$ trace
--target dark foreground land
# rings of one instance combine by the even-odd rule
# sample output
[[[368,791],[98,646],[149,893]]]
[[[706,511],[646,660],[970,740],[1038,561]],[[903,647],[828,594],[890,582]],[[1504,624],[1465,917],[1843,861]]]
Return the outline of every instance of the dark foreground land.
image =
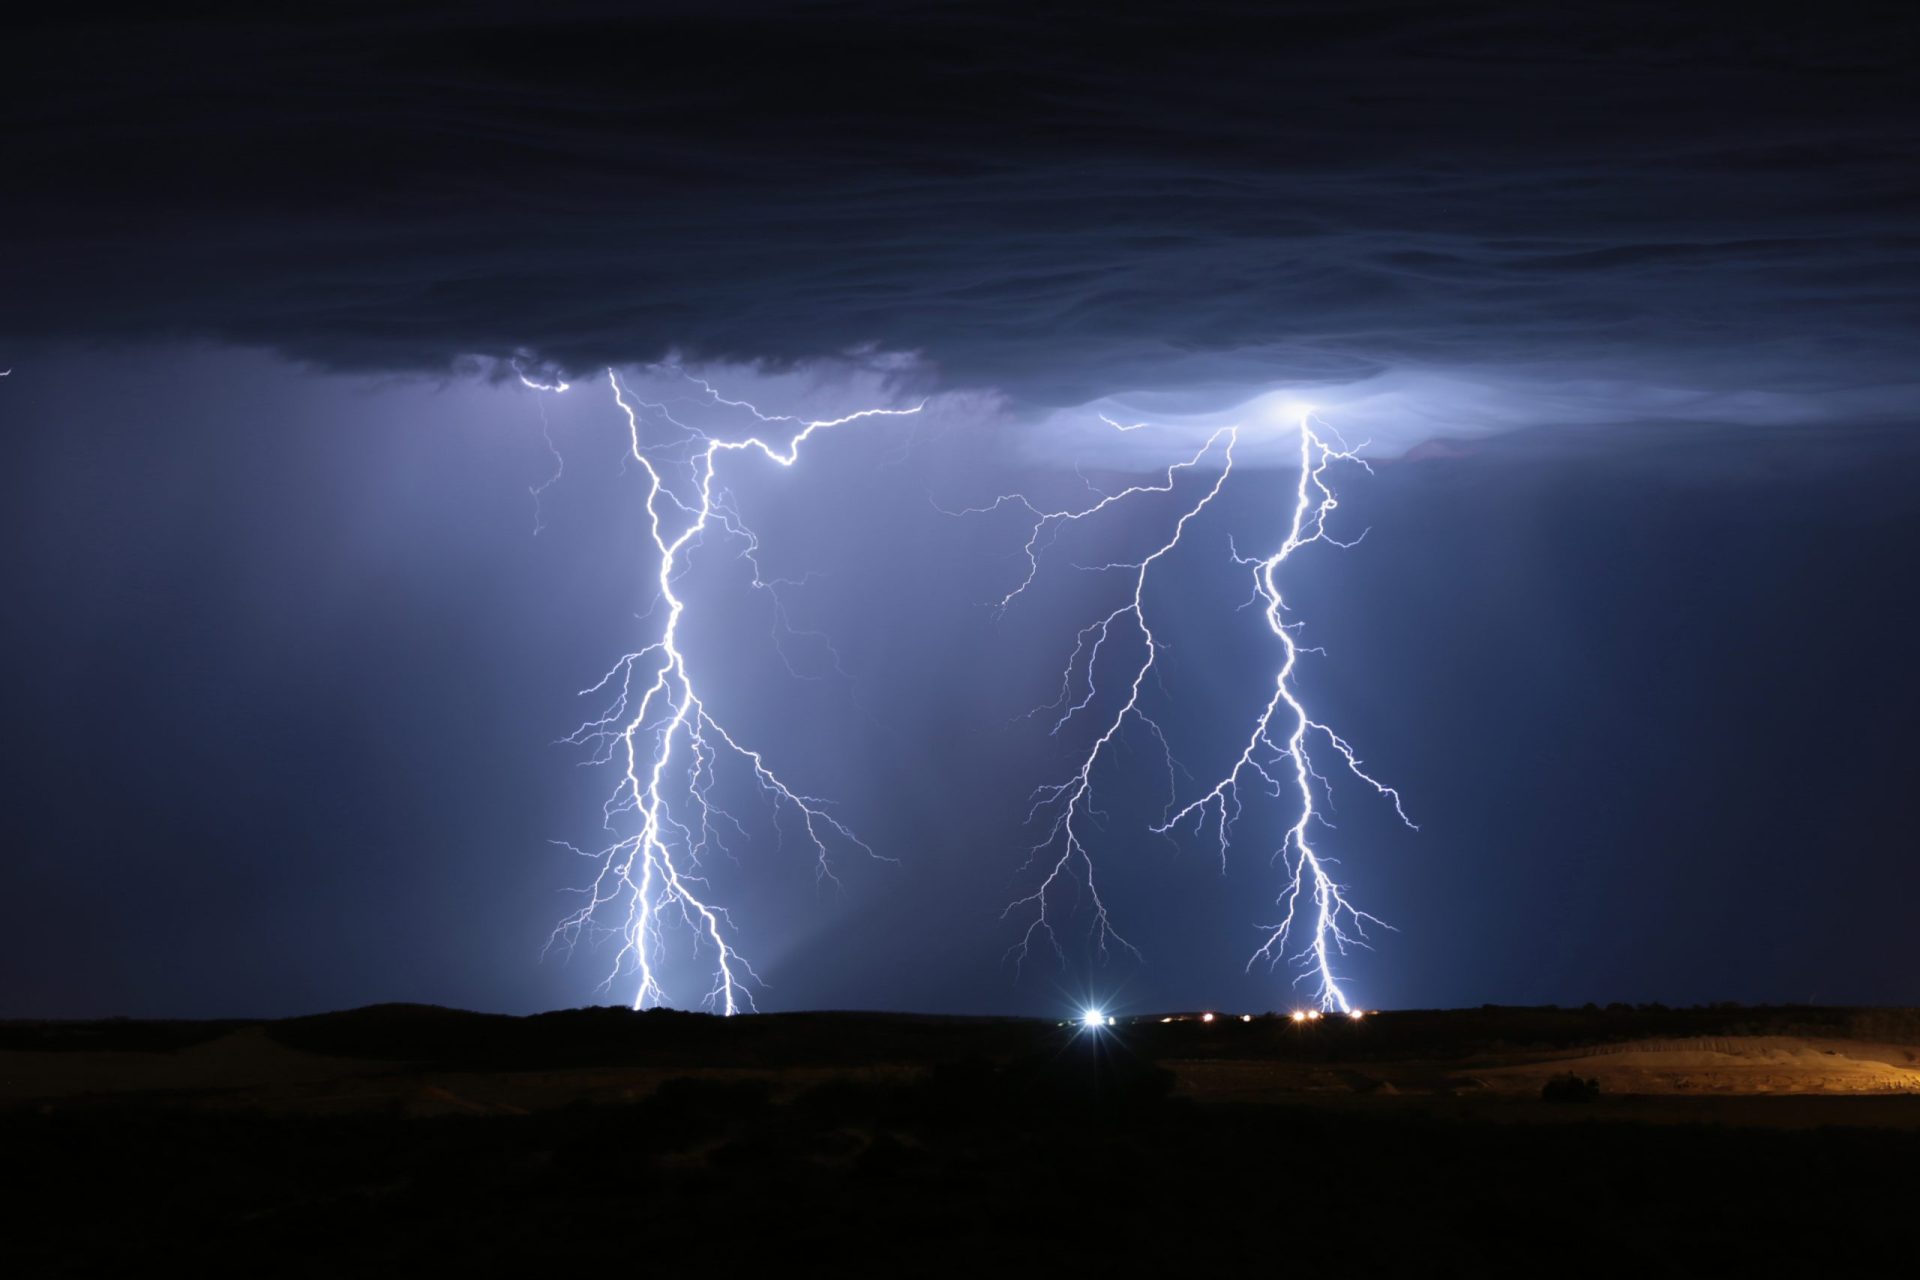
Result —
[[[1920,1012],[1826,1009],[1503,1009],[1319,1019],[1141,1018],[1095,1033],[1043,1022],[819,1014],[732,1019],[591,1009],[518,1020],[405,1005],[265,1023],[0,1023],[0,1143],[12,1185],[0,1203],[1,1268],[12,1275],[198,1272],[279,1275],[618,1273],[972,1273],[1199,1272],[1229,1264],[1365,1275],[1830,1273],[1850,1260],[1884,1256],[1904,1275],[1920,1243]]]

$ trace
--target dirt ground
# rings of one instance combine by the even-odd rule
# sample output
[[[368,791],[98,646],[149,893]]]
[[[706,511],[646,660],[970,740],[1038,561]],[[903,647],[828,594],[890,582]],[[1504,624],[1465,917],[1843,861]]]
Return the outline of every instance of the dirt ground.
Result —
[[[1737,1034],[1634,1038],[1545,1048],[1492,1037],[1489,1043],[1428,1045],[1417,1035],[1386,1046],[1351,1035],[1317,1053],[1289,1028],[1267,1053],[1238,1026],[1169,1025],[1144,1017],[1110,1032],[1114,1044],[1173,1072],[1175,1095],[1201,1102],[1387,1108],[1434,1104],[1450,1110],[1537,1101],[1548,1081],[1571,1074],[1596,1084],[1603,1110],[1653,1119],[1731,1119],[1734,1123],[1799,1125],[1838,1122],[1920,1127],[1920,1047],[1831,1035]],[[831,1056],[808,1052],[811,1029],[752,1062],[728,1061],[728,1053],[662,1052],[660,1045],[618,1046],[594,1064],[474,1061],[458,1046],[436,1054],[434,1044],[366,1042],[360,1054],[315,1051],[277,1023],[237,1025],[172,1048],[88,1048],[84,1036],[39,1042],[17,1033],[0,1053],[0,1107],[86,1106],[144,1098],[197,1107],[308,1114],[519,1115],[569,1106],[618,1104],[648,1097],[669,1079],[768,1080],[776,1098],[791,1097],[833,1081],[862,1085],[913,1079],[934,1062],[976,1049],[1005,1051],[1006,1042],[971,1044],[969,1034],[992,1028],[1043,1035],[1056,1029],[1042,1023],[951,1023],[952,1035],[931,1047],[880,1046],[871,1060],[857,1050],[864,1029],[856,1024]]]
[[[24,1176],[0,1202],[0,1257],[11,1276],[247,1271],[314,1276],[505,1274],[643,1266],[651,1274],[1195,1274],[1229,1266],[1434,1276],[1826,1274],[1909,1244],[1907,1226],[1920,1177],[1920,1016],[1886,1010],[1483,1010],[1410,1013],[1302,1025],[1285,1018],[1134,1018],[1090,1035],[1064,1023],[847,1014],[734,1019],[590,1009],[516,1020],[427,1008],[389,1007],[271,1023],[0,1024],[0,1149]],[[1576,1099],[1547,1101],[1542,1088],[1570,1075],[1593,1084]]]
[[[1575,1049],[1482,1052],[1455,1059],[1303,1063],[1248,1060],[1167,1060],[1185,1097],[1214,1102],[1390,1107],[1433,1104],[1452,1114],[1472,1112],[1533,1118],[1603,1116],[1661,1121],[1804,1127],[1838,1122],[1920,1129],[1920,1048],[1837,1039],[1767,1035],[1634,1040]],[[1548,1082],[1570,1074],[1597,1084],[1599,1096],[1591,1108],[1541,1112],[1536,1104]]]

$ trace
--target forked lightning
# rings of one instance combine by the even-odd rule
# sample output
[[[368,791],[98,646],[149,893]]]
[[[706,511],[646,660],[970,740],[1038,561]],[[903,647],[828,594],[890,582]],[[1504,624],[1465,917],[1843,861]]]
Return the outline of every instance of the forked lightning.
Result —
[[[750,985],[759,979],[734,943],[732,922],[702,873],[703,858],[722,845],[720,826],[741,827],[714,799],[717,763],[725,757],[740,761],[773,805],[796,819],[814,853],[817,876],[832,879],[830,854],[833,843],[874,852],[818,798],[797,791],[708,712],[681,641],[681,624],[688,605],[675,588],[686,569],[685,555],[713,529],[741,541],[750,560],[759,544],[715,479],[720,457],[753,451],[781,468],[794,465],[804,444],[817,433],[869,418],[913,415],[922,407],[863,410],[835,418],[810,420],[763,413],[751,404],[723,397],[707,382],[682,373],[714,407],[745,411],[760,426],[790,426],[784,441],[761,436],[724,440],[680,421],[665,406],[634,398],[611,368],[606,375],[615,402],[627,420],[630,456],[644,472],[646,510],[655,558],[656,628],[649,642],[623,656],[585,695],[609,695],[604,713],[580,726],[567,741],[589,745],[621,775],[603,813],[614,842],[596,851],[578,851],[599,863],[584,905],[559,925],[554,938],[569,946],[607,910],[618,911],[620,944],[608,982],[630,971],[637,976],[635,1009],[667,1002],[658,967],[666,931],[677,923],[712,957],[713,977],[703,1003],[728,1015],[753,1006]],[[666,440],[645,441],[642,423],[649,415],[675,434]],[[542,386],[521,378],[539,392],[565,390],[564,384]],[[686,478],[677,492],[666,476],[684,471]],[[755,586],[768,585],[755,560]]]
[[[1133,949],[1116,930],[1100,893],[1088,827],[1100,816],[1094,806],[1095,772],[1131,723],[1137,723],[1157,744],[1167,764],[1170,804],[1157,833],[1189,829],[1215,839],[1224,865],[1248,787],[1297,799],[1294,818],[1276,855],[1287,873],[1277,902],[1285,911],[1247,963],[1277,963],[1301,930],[1309,935],[1295,955],[1322,1008],[1354,1011],[1335,969],[1335,958],[1352,945],[1365,945],[1366,925],[1382,923],[1354,906],[1329,870],[1333,862],[1314,843],[1320,794],[1331,785],[1314,763],[1313,748],[1330,747],[1350,774],[1388,800],[1410,828],[1399,794],[1366,772],[1350,744],[1329,726],[1310,717],[1295,684],[1301,623],[1289,621],[1278,572],[1294,553],[1319,541],[1350,548],[1327,533],[1326,520],[1339,505],[1327,474],[1334,462],[1367,464],[1305,410],[1298,415],[1299,473],[1287,535],[1276,550],[1265,556],[1231,555],[1253,578],[1253,595],[1282,651],[1272,690],[1232,765],[1206,792],[1182,806],[1169,737],[1143,704],[1147,683],[1163,650],[1145,609],[1149,573],[1178,547],[1194,521],[1218,497],[1233,471],[1243,426],[1215,430],[1197,452],[1167,469],[1161,483],[1135,485],[1074,509],[1045,509],[1015,493],[969,513],[1018,508],[1030,517],[1024,578],[996,604],[1002,611],[1031,587],[1040,570],[1040,558],[1062,526],[1097,517],[1140,495],[1192,487],[1167,538],[1141,560],[1083,567],[1130,572],[1130,592],[1117,608],[1080,629],[1063,673],[1059,698],[1042,710],[1059,711],[1051,730],[1056,735],[1109,688],[1121,702],[1065,779],[1036,790],[1029,819],[1045,825],[1027,865],[1039,875],[1036,886],[1010,903],[1006,914],[1025,922],[1011,954],[1024,961],[1037,937],[1060,949],[1054,929],[1054,900],[1069,886],[1084,891],[1092,908],[1094,937],[1103,955],[1110,941]],[[1121,635],[1134,646],[1118,659],[1108,656]],[[1102,419],[1115,430],[1134,431],[1148,424]],[[1117,670],[1101,671],[1103,655]]]

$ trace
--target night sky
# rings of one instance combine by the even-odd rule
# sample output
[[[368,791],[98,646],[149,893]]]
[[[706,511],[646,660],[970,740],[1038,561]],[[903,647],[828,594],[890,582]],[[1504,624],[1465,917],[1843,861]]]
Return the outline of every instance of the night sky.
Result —
[[[989,607],[1025,575],[1017,516],[950,514],[1015,489],[1061,504],[1153,478],[1223,422],[1268,423],[1144,600],[1168,654],[1148,693],[1193,797],[1234,753],[1272,682],[1276,653],[1230,554],[1283,536],[1295,477],[1275,405],[1308,400],[1373,466],[1340,470],[1336,536],[1287,562],[1286,602],[1304,624],[1300,691],[1404,797],[1419,832],[1337,779],[1326,846],[1357,903],[1392,925],[1340,968],[1368,1007],[1707,1000],[1916,1003],[1914,563],[1920,562],[1920,25],[1907,6],[1816,5],[1779,17],[1646,5],[1130,5],[784,4],[618,6],[566,2],[526,15],[491,6],[333,5],[313,24],[239,5],[73,10],[10,28],[0,229],[1,648],[11,672],[0,827],[0,1015],[254,1015],[409,999],[513,1012],[632,998],[605,939],[542,953],[592,869],[556,842],[592,843],[612,777],[559,740],[599,707],[575,695],[647,635],[654,573],[640,477],[604,369],[723,435],[746,430],[675,369],[773,412],[818,417],[925,402],[921,414],[836,427],[788,471],[742,455],[721,464],[785,612],[722,537],[693,550],[683,582],[688,656],[711,706],[882,855],[839,848],[824,886],[790,824],[732,780],[720,789],[746,831],[707,871],[760,978],[759,1007],[1054,1013],[1091,997],[1117,1010],[1291,1007],[1307,990],[1247,959],[1276,915],[1281,810],[1251,813],[1225,866],[1206,842],[1151,835],[1169,784],[1150,734],[1134,731],[1101,772],[1100,889],[1141,958],[1095,955],[1084,911],[1060,917],[1061,948],[1013,965],[1029,792],[1070,772],[1090,735],[1023,716],[1054,697],[1077,629],[1116,606],[1117,577],[1077,570],[1155,547],[1180,504],[1150,499],[1053,542],[1031,589],[1002,614]],[[710,965],[680,933],[663,962],[675,1004],[698,1005]]]

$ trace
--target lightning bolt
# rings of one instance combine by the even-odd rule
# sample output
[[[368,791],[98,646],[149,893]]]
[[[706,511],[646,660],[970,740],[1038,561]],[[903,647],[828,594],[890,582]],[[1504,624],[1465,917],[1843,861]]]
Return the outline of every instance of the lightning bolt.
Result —
[[[1061,949],[1049,915],[1054,897],[1070,883],[1084,887],[1093,910],[1095,940],[1103,957],[1110,941],[1139,953],[1114,927],[1099,891],[1087,828],[1101,816],[1093,807],[1095,768],[1134,720],[1150,731],[1172,762],[1164,731],[1142,706],[1143,688],[1159,657],[1160,646],[1146,614],[1144,598],[1151,569],[1178,546],[1189,523],[1214,501],[1231,473],[1238,428],[1216,430],[1193,456],[1167,467],[1161,483],[1134,485],[1079,508],[1042,509],[1020,493],[1003,495],[990,504],[955,514],[983,514],[1005,508],[1021,508],[1032,518],[1023,551],[1028,569],[1022,581],[996,603],[1001,613],[1032,585],[1039,572],[1041,554],[1064,526],[1091,520],[1144,493],[1173,494],[1185,477],[1215,455],[1222,461],[1217,473],[1186,506],[1167,539],[1141,560],[1090,566],[1097,571],[1132,571],[1132,592],[1118,607],[1080,630],[1062,677],[1061,695],[1043,710],[1060,710],[1050,733],[1056,735],[1093,702],[1099,690],[1098,663],[1117,633],[1137,636],[1139,656],[1125,677],[1126,698],[1094,740],[1069,778],[1034,791],[1028,821],[1045,823],[1045,834],[1030,850],[1024,869],[1045,868],[1036,888],[1008,904],[1003,919],[1026,914],[1029,921],[1009,954],[1023,964],[1037,938],[1044,937],[1058,955]]]
[[[1036,789],[1028,821],[1046,823],[1022,870],[1041,869],[1037,886],[1008,905],[1006,916],[1027,915],[1027,925],[1009,954],[1022,962],[1041,936],[1060,952],[1051,914],[1053,899],[1068,883],[1085,890],[1092,905],[1094,934],[1102,957],[1110,940],[1139,953],[1114,928],[1098,890],[1088,828],[1101,818],[1093,800],[1096,768],[1133,722],[1150,734],[1166,762],[1170,801],[1167,816],[1152,830],[1163,835],[1188,827],[1214,835],[1224,869],[1237,819],[1244,813],[1243,786],[1257,786],[1274,797],[1295,796],[1295,819],[1276,855],[1287,873],[1277,901],[1285,913],[1247,963],[1277,964],[1307,915],[1311,935],[1295,958],[1317,982],[1316,997],[1323,1009],[1354,1010],[1334,970],[1335,956],[1365,942],[1367,925],[1384,923],[1352,905],[1310,837],[1320,816],[1317,791],[1331,787],[1311,753],[1320,744],[1332,749],[1348,772],[1391,803],[1400,820],[1413,829],[1397,791],[1367,773],[1350,743],[1326,724],[1312,718],[1296,689],[1300,622],[1290,622],[1279,582],[1280,567],[1301,548],[1320,542],[1351,548],[1328,533],[1326,521],[1339,505],[1327,473],[1335,462],[1351,462],[1371,472],[1363,458],[1307,412],[1298,419],[1300,468],[1287,535],[1268,556],[1243,556],[1230,540],[1232,560],[1252,572],[1252,596],[1282,651],[1271,696],[1256,717],[1244,747],[1225,774],[1198,798],[1177,808],[1178,772],[1167,735],[1142,702],[1162,649],[1144,608],[1148,576],[1181,542],[1192,522],[1217,498],[1233,471],[1242,427],[1221,427],[1193,455],[1168,467],[1160,483],[1135,485],[1078,508],[1043,509],[1017,493],[956,515],[1018,509],[1029,515],[1025,577],[995,605],[1002,612],[1034,583],[1044,553],[1064,526],[1092,519],[1139,495],[1175,492],[1185,473],[1215,462],[1219,470],[1182,509],[1167,539],[1141,560],[1080,567],[1101,571],[1131,571],[1131,593],[1118,607],[1079,630],[1055,701],[1038,710],[1059,711],[1050,732],[1056,736],[1114,682],[1099,666],[1119,634],[1134,637],[1138,657],[1118,661],[1124,699],[1065,780]],[[1101,418],[1117,431],[1146,427]]]
[[[1328,534],[1325,521],[1339,505],[1326,473],[1334,462],[1352,462],[1372,473],[1356,450],[1327,442],[1309,411],[1299,417],[1300,469],[1289,531],[1278,549],[1264,557],[1232,556],[1254,576],[1252,600],[1264,602],[1263,617],[1283,650],[1271,697],[1257,718],[1243,749],[1226,773],[1205,794],[1171,814],[1155,831],[1166,833],[1191,821],[1197,833],[1211,824],[1224,867],[1234,822],[1244,812],[1240,786],[1251,774],[1268,793],[1279,798],[1289,789],[1278,774],[1287,774],[1299,804],[1279,853],[1288,873],[1278,901],[1285,913],[1247,964],[1279,962],[1299,920],[1303,902],[1311,904],[1311,935],[1295,959],[1305,966],[1321,1009],[1354,1010],[1334,970],[1334,956],[1365,942],[1367,924],[1385,923],[1353,906],[1329,871],[1330,860],[1308,839],[1314,822],[1326,823],[1317,810],[1314,782],[1326,790],[1330,785],[1314,764],[1309,742],[1324,738],[1350,774],[1390,802],[1401,822],[1415,830],[1397,791],[1365,772],[1351,745],[1329,726],[1311,718],[1294,687],[1294,675],[1302,649],[1295,635],[1303,624],[1289,622],[1278,579],[1281,566],[1299,549],[1321,541],[1347,549],[1361,541],[1342,542]]]
[[[805,443],[818,433],[868,419],[912,415],[924,408],[868,409],[825,420],[767,414],[745,401],[727,399],[707,382],[680,371],[715,406],[744,410],[760,425],[792,428],[782,442],[763,438],[721,439],[675,419],[667,406],[639,400],[609,368],[607,382],[629,428],[629,455],[644,473],[650,536],[657,562],[653,619],[665,607],[650,641],[620,658],[596,684],[581,692],[611,698],[603,714],[582,724],[566,741],[595,747],[595,761],[616,766],[619,778],[602,814],[614,841],[596,852],[574,849],[599,863],[584,905],[557,926],[553,939],[570,948],[604,909],[620,912],[620,944],[608,982],[631,970],[638,978],[635,1009],[667,1002],[657,971],[665,929],[677,923],[690,931],[696,949],[710,949],[715,971],[703,1004],[729,1015],[753,1004],[749,986],[760,978],[732,941],[732,922],[700,870],[711,850],[726,851],[722,829],[744,830],[714,799],[717,765],[724,757],[738,761],[774,808],[796,817],[814,853],[817,879],[834,880],[829,846],[837,844],[874,852],[819,799],[796,790],[713,716],[699,692],[679,634],[687,605],[676,589],[690,552],[712,529],[744,543],[757,587],[773,587],[754,558],[759,544],[716,479],[720,458],[750,451],[781,467],[793,467]],[[679,434],[663,441],[643,442],[643,417],[650,414]],[[669,473],[686,475],[678,492],[667,479]]]

